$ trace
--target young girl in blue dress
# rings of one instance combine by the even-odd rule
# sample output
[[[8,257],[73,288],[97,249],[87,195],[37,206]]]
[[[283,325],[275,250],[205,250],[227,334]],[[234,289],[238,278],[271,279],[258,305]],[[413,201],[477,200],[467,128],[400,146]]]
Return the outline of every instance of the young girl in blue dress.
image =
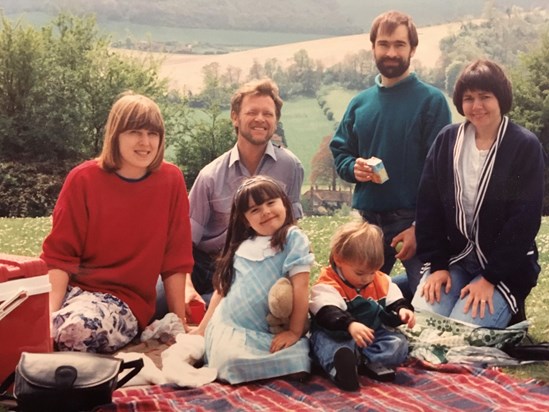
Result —
[[[306,372],[310,371],[309,347],[308,340],[303,336],[308,313],[308,293],[309,273],[314,259],[307,236],[296,226],[290,201],[278,183],[266,176],[255,176],[244,181],[235,194],[232,205],[226,242],[214,275],[215,291],[204,319],[194,333],[205,334],[206,349],[205,354],[207,365],[218,370],[218,379],[232,384]],[[293,307],[289,330],[274,335],[270,333],[266,318],[268,311],[268,293],[273,284],[283,276],[288,276],[293,286]]]

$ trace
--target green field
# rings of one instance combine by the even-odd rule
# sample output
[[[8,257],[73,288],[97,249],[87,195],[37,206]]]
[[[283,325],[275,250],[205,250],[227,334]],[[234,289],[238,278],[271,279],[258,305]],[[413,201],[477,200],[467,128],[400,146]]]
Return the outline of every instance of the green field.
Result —
[[[283,107],[281,120],[284,126],[285,134],[288,144],[288,148],[302,161],[305,171],[305,176],[303,190],[307,190],[310,183],[309,179],[311,168],[311,161],[317,150],[323,137],[333,132],[333,122],[328,121],[317,102],[315,98],[299,98],[285,101]]]
[[[322,93],[322,94],[326,101],[326,105],[330,107],[330,108],[334,114],[334,119],[338,122],[341,120],[350,101],[359,91],[357,90],[349,90],[341,88],[330,88]]]
[[[107,21],[98,24],[100,31],[108,36],[114,41],[124,42],[127,38],[136,41],[142,41],[178,43],[182,45],[193,45],[193,51],[198,54],[216,51],[227,52],[306,41],[324,38],[330,36],[299,33],[286,33],[262,31],[227,30],[182,28],[155,26],[116,21]],[[52,21],[55,16],[39,12],[18,14],[7,14],[7,18],[12,21],[19,21],[36,26],[43,26]]]

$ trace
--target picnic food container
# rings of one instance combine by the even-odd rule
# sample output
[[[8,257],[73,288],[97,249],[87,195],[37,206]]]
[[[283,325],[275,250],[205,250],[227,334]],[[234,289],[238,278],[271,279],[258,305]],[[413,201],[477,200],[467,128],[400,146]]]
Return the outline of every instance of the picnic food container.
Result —
[[[367,165],[371,167],[372,168],[372,172],[377,175],[379,182],[379,183],[383,183],[389,179],[389,177],[385,168],[382,160],[376,157],[372,157],[366,160]]]
[[[52,352],[52,341],[50,333],[49,294],[51,287],[47,273],[47,264],[39,258],[4,254],[0,253],[0,383],[14,371],[22,352]]]
[[[193,325],[199,325],[204,316],[206,311],[206,310],[204,302],[202,302],[197,300],[193,300],[189,302],[190,311],[191,313],[189,318],[188,319],[189,323]]]

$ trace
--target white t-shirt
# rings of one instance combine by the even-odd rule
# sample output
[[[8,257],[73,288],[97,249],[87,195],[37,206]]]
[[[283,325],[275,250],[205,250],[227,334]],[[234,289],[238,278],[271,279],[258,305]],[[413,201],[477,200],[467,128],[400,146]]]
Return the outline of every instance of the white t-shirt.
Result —
[[[462,195],[462,199],[468,230],[470,232],[472,225],[475,203],[477,197],[479,181],[482,169],[489,151],[490,150],[479,150],[476,145],[475,138],[475,128],[470,125],[465,131],[463,146],[461,153],[461,157],[459,160],[459,171],[463,189]]]

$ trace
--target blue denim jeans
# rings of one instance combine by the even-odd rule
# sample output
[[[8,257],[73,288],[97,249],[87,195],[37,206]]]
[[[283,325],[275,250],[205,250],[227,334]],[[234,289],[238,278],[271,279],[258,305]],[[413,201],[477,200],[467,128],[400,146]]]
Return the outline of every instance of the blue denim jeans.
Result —
[[[406,359],[408,355],[408,342],[405,336],[398,332],[390,331],[382,327],[376,330],[373,343],[365,348],[359,348],[352,338],[339,340],[321,329],[314,330],[311,334],[310,341],[312,356],[313,360],[320,365],[325,372],[333,378],[336,374],[333,363],[334,356],[338,349],[343,347],[347,347],[354,351],[357,355],[357,366],[362,360],[360,354],[370,362],[375,362],[390,367],[402,364]]]
[[[420,295],[423,284],[430,273],[426,273],[421,280],[417,290],[412,301],[414,308],[435,313],[461,321],[484,327],[504,328],[507,327],[512,316],[512,312],[503,295],[495,288],[493,298],[494,314],[491,314],[487,308],[484,318],[480,318],[479,314],[473,319],[470,309],[467,313],[464,313],[466,298],[460,299],[461,288],[480,279],[481,275],[474,275],[479,273],[480,267],[476,261],[468,257],[450,266],[449,270],[451,278],[451,291],[447,294],[442,290],[440,301],[431,305]]]
[[[415,219],[415,211],[411,209],[400,209],[392,211],[380,212],[359,211],[364,220],[376,225],[382,229],[384,237],[384,264],[381,269],[383,273],[390,274],[396,260],[395,256],[396,252],[394,248],[390,246],[392,239],[397,235],[412,225]],[[404,296],[410,296],[414,294],[421,277],[420,271],[423,264],[416,255],[411,258],[401,262],[406,270],[407,282],[401,284],[406,287],[410,290],[403,290]]]

